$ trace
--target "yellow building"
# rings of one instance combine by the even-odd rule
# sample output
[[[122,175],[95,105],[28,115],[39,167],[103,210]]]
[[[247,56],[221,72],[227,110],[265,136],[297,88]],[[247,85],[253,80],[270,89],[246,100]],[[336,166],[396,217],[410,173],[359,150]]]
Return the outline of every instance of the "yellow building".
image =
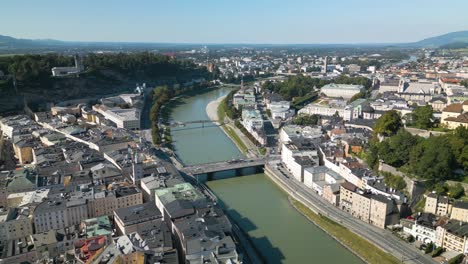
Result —
[[[450,206],[448,197],[443,196],[439,196],[435,193],[431,193],[427,195],[426,200],[424,212],[431,213],[435,215],[442,216],[448,215],[450,213],[451,205]]]
[[[450,218],[456,220],[464,222],[468,222],[468,202],[460,201],[458,201],[454,203],[451,213]]]
[[[31,163],[33,160],[33,148],[35,145],[33,141],[29,139],[21,139],[13,144],[15,154],[18,159],[20,164],[24,164]]]
[[[454,251],[460,253],[467,254],[467,248],[468,224],[455,220],[451,220],[443,225],[436,227],[436,245],[442,247],[448,251]]]
[[[461,103],[457,103],[449,105],[445,108],[444,108],[442,112],[441,123],[450,129],[454,129],[460,126],[463,126],[468,128],[468,100]]]

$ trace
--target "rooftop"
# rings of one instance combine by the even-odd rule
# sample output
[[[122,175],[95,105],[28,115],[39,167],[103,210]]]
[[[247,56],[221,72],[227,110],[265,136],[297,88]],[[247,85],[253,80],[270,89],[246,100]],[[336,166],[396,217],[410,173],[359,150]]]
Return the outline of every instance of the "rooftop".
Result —
[[[142,223],[140,222],[148,221],[162,217],[161,213],[154,202],[149,202],[139,205],[132,206],[115,210],[114,215],[122,222],[129,225],[135,222]]]

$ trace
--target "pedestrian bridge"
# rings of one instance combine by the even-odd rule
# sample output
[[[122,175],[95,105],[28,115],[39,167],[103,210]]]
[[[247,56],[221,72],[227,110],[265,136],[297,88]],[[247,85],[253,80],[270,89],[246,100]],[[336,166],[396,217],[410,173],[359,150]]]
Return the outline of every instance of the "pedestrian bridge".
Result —
[[[263,168],[265,164],[265,158],[252,158],[250,159],[236,159],[227,161],[208,163],[188,166],[184,166],[181,171],[193,176],[197,175],[208,174],[208,179],[215,173],[225,171],[231,171],[231,170],[236,172],[236,176],[240,175],[242,169],[250,168],[254,168],[258,170]]]

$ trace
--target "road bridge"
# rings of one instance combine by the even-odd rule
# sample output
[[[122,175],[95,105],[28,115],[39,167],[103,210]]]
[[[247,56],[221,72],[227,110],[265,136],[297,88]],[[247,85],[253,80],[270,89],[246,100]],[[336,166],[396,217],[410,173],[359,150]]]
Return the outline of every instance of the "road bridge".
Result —
[[[223,123],[218,120],[195,120],[193,121],[183,121],[185,122],[178,121],[174,121],[167,125],[165,126],[168,126],[172,128],[175,127],[183,127],[190,124],[202,124],[202,128],[203,128],[207,125],[204,124],[208,124],[211,126],[214,124],[218,126],[224,125],[225,123],[224,121]]]
[[[246,168],[255,168],[259,167],[263,168],[265,164],[265,158],[254,158],[250,159],[236,159],[228,161],[217,162],[201,164],[196,165],[186,166],[180,170],[192,176],[196,175],[207,174],[212,174],[217,172],[233,170],[238,170]]]

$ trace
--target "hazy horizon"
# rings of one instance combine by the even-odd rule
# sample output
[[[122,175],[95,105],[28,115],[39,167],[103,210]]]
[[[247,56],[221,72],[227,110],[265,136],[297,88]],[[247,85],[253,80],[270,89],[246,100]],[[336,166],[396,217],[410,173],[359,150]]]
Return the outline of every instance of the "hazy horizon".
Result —
[[[263,3],[244,0],[234,1],[219,1],[211,0],[190,2],[181,0],[167,1],[142,1],[135,3],[123,0],[111,1],[97,1],[84,0],[73,3],[55,0],[43,1],[19,0],[10,0],[3,3],[0,23],[9,26],[2,29],[0,34],[17,38],[32,39],[50,39],[81,42],[122,42],[145,43],[196,44],[359,44],[376,44],[408,43],[439,35],[468,29],[468,23],[465,12],[468,8],[468,2],[460,0],[449,0],[440,5],[440,1],[428,0],[417,0],[411,1],[397,0],[390,3],[378,3],[370,0],[342,1],[293,0],[288,2],[273,0]]]

